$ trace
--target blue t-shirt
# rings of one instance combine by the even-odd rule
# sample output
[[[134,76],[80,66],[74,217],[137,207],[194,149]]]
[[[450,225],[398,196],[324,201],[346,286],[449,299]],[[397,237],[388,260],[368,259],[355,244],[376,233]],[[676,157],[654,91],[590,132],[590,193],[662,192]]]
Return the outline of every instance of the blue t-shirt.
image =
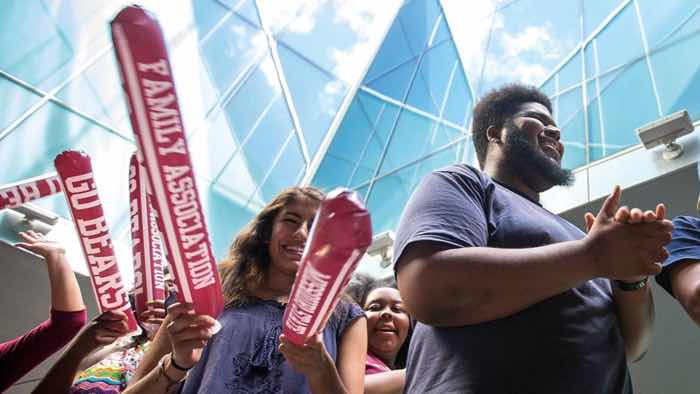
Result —
[[[203,351],[202,358],[189,373],[180,393],[228,393],[232,394],[271,393],[311,393],[305,376],[294,370],[278,350],[282,319],[285,306],[275,301],[261,300],[253,304],[237,308],[228,308],[217,318],[223,328],[209,342]],[[322,333],[324,345],[332,358],[336,360],[339,343],[345,329],[356,319],[364,315],[360,307],[353,303],[341,301],[331,317]]]
[[[440,328],[417,323],[409,348],[405,393],[569,394],[619,394],[632,392],[625,356],[623,340],[617,322],[610,284],[607,279],[594,279],[507,317],[474,325]],[[482,172],[467,165],[455,165],[430,173],[416,189],[406,207],[397,231],[394,256],[397,261],[409,244],[422,241],[437,242],[452,248],[475,247],[520,248],[536,247],[585,237],[581,230],[527,198],[495,182]]]
[[[655,277],[657,283],[663,287],[670,295],[674,296],[670,276],[670,272],[673,267],[681,263],[691,260],[700,261],[700,218],[689,216],[679,216],[673,219],[674,228],[672,236],[672,240],[666,247],[669,253],[669,257],[664,261],[662,272]]]

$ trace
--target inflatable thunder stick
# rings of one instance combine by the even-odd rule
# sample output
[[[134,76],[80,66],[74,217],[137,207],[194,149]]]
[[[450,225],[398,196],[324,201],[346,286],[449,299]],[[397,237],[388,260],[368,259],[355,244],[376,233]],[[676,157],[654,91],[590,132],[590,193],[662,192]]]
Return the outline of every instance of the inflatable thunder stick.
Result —
[[[60,178],[81,245],[86,259],[95,296],[100,312],[109,311],[119,311],[127,315],[129,329],[134,332],[139,329],[130,306],[127,291],[124,287],[114,253],[109,231],[98,194],[93,175],[89,156],[81,152],[73,151],[65,151],[56,157],[54,163]]]
[[[161,30],[156,19],[140,7],[130,6],[123,9],[111,23],[112,36],[121,73],[123,85],[130,108],[130,116],[138,147],[146,171],[154,206],[162,223],[162,239],[168,255],[168,261],[175,278],[179,301],[193,303],[196,313],[217,317],[223,308],[223,300],[219,276],[213,254],[197,188],[178,103],[170,65]]]
[[[131,156],[129,175],[130,211],[132,246],[134,269],[134,288],[133,292],[135,303],[135,312],[139,316],[148,309],[147,302],[165,300],[165,291],[162,248],[155,211],[151,205],[151,197],[148,191],[145,170],[138,160],[136,152]]]
[[[62,191],[60,181],[56,174],[48,174],[42,176],[36,177],[0,187],[0,209],[11,208],[17,207],[27,202],[58,193]]]
[[[283,319],[283,332],[290,341],[297,344],[303,344],[311,337],[322,330],[342,295],[364,253],[371,243],[372,233],[369,214],[354,192],[339,189],[330,193],[321,204],[309,235]]]

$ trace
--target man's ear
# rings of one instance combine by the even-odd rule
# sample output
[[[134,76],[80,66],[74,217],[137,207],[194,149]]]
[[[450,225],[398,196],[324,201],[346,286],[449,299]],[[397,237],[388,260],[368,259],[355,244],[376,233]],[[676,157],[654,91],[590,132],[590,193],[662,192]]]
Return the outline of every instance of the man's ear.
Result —
[[[495,126],[493,125],[492,125],[487,128],[486,132],[487,138],[489,142],[494,142],[501,143],[501,130]]]

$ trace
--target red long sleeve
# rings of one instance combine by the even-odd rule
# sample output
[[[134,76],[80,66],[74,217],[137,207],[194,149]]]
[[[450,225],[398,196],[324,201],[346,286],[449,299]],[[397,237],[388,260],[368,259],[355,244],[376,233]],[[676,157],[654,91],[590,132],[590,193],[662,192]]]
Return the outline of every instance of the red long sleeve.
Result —
[[[27,373],[70,341],[79,331],[86,322],[87,314],[85,310],[70,312],[51,310],[50,318],[23,335],[14,339],[0,344],[0,393],[5,390]]]

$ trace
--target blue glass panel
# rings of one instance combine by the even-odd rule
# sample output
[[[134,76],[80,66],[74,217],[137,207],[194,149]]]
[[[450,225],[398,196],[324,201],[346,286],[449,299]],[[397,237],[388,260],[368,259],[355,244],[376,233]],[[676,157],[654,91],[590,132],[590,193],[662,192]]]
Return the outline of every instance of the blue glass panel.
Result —
[[[605,139],[608,154],[614,153],[625,148],[639,143],[634,129],[659,117],[646,61],[642,60],[626,67],[622,70],[601,80],[601,99],[604,117]]]
[[[299,56],[283,44],[278,44],[278,50],[279,56],[284,70],[284,74],[305,139],[310,156],[314,156],[338,110],[343,99],[347,92],[347,86],[339,80],[333,78]]]
[[[223,5],[221,1],[199,1],[195,0],[191,1],[193,16],[196,28],[200,36],[205,36],[227,12],[227,7]]]
[[[584,38],[589,36],[596,28],[598,28],[605,19],[622,1],[620,0],[584,0],[583,2]]]
[[[413,1],[403,6],[399,12],[398,18],[403,28],[403,31],[407,38],[410,47],[414,55],[417,55],[423,51],[427,44],[430,38],[438,18],[441,14],[441,10],[436,0],[427,0],[423,1]]]
[[[360,102],[359,96],[357,95],[349,107],[341,124],[338,129],[330,146],[314,178],[314,184],[329,190],[333,187],[339,185],[347,185],[355,167],[362,154],[365,145],[373,129],[367,118]]]
[[[411,52],[402,30],[397,18],[388,32],[365,77],[364,82],[366,83],[380,76],[389,70],[415,56]]]
[[[644,54],[639,26],[634,6],[630,3],[626,8],[614,18],[606,28],[601,31],[596,40],[598,55],[598,61],[600,72],[603,73],[611,68],[628,62]]]
[[[207,223],[213,250],[213,251],[218,262],[225,257],[233,240],[238,232],[252,219],[257,212],[253,212],[231,198],[225,190],[220,188],[198,180],[198,184],[200,191],[200,196],[203,203],[203,208]]]
[[[436,154],[424,159],[419,163],[416,175],[416,185],[428,174],[433,171],[453,164],[461,162],[460,151],[460,145],[456,145],[443,150]]]
[[[373,232],[377,233],[388,230],[395,230],[402,212],[407,201],[414,189],[417,182],[417,178],[416,173],[420,163],[404,169],[394,174],[379,179],[375,182],[367,200],[367,206],[371,214],[372,222]]]
[[[208,69],[216,86],[221,94],[227,91],[249,64],[258,56],[268,49],[266,40],[262,32],[239,18],[237,15],[231,15],[226,22],[217,29],[202,46],[201,51]]]
[[[394,69],[369,83],[369,87],[396,100],[403,101],[412,78],[417,64],[418,59],[414,59]]]
[[[697,9],[698,5],[697,2],[682,0],[671,0],[660,2],[652,0],[637,0],[643,21],[647,39],[650,49],[656,48],[677,36],[680,32],[670,35],[678,28],[680,24],[685,22],[687,27],[694,30],[699,27]],[[695,21],[687,21],[688,17],[695,10]]]
[[[580,51],[577,51],[576,55],[571,58],[559,71],[559,90],[563,91],[575,85],[580,83],[582,78],[582,71],[581,56]]]
[[[249,22],[253,23],[256,27],[260,27],[259,16],[255,4],[255,0],[246,0],[236,12]]]
[[[49,102],[42,107],[5,138],[0,145],[0,155],[6,163],[13,163],[0,173],[0,184],[9,183],[55,171],[53,163],[55,156],[65,150],[84,150],[91,158],[93,171],[108,222],[115,233],[123,215],[128,209],[128,167],[130,158],[135,148],[132,143],[63,109],[57,105]],[[71,218],[63,196],[57,196],[62,198],[37,199],[37,204],[67,218]]]
[[[286,104],[279,95],[243,146],[242,150],[238,151],[232,161],[226,166],[217,182],[218,185],[225,187],[233,193],[238,193],[244,197],[248,196],[254,199],[265,200],[260,196],[252,196],[250,188],[253,184],[257,186],[263,180],[275,157],[285,142],[290,131],[293,127]],[[239,180],[243,175],[247,179],[242,186]]]
[[[385,102],[376,97],[361,90],[358,90],[355,99],[359,99],[360,103],[372,125],[375,125],[385,104]]]
[[[398,107],[387,103],[375,127],[375,131],[371,137],[360,160],[360,164],[350,181],[350,186],[355,187],[368,181],[373,177],[380,158],[388,141],[389,135],[400,112]]]
[[[62,38],[58,27],[43,5],[39,0],[29,1],[9,1],[0,2],[0,47],[0,68],[30,83],[38,85],[68,62],[75,54],[73,48]]]
[[[541,87],[540,85],[540,90],[550,97],[555,95],[557,93],[556,88],[555,79],[556,75],[552,75]]]
[[[444,118],[458,125],[465,125],[467,116],[471,111],[473,103],[467,80],[462,68],[458,66],[452,81],[450,88],[450,92],[443,111],[443,118]]]
[[[696,56],[688,56],[689,53],[695,53],[700,46],[700,33],[696,33],[676,41],[671,45],[653,54],[651,58],[663,112],[667,114],[683,109],[687,109],[694,120],[700,119],[700,58]]]
[[[262,196],[266,201],[270,201],[282,190],[288,187],[298,185],[302,178],[306,167],[304,159],[299,142],[293,130],[291,137],[287,145],[284,149],[275,166],[269,174],[261,188]]]
[[[441,44],[428,50],[424,55],[419,66],[418,73],[407,99],[408,104],[433,114],[438,115],[443,103],[444,97],[448,87],[449,80],[455,64],[458,64],[458,55],[454,46],[453,41],[445,41]]]
[[[357,193],[359,198],[364,202],[365,202],[366,196],[368,189],[369,185],[366,185],[355,190]]]
[[[18,118],[34,104],[40,100],[39,96],[10,81],[0,77],[0,103],[3,103],[0,113],[0,132]]]
[[[384,174],[422,156],[425,153],[426,145],[429,145],[433,136],[437,131],[438,127],[435,122],[425,117],[408,110],[403,110],[400,115],[397,125],[391,140],[379,174]]]
[[[241,143],[273,100],[281,95],[281,91],[276,75],[273,63],[269,55],[258,65],[254,71],[248,78],[225,107],[229,123],[234,134],[238,141]],[[285,127],[285,131],[290,128]]]
[[[214,180],[240,146],[239,142],[234,139],[225,115],[223,111],[217,111],[208,120],[204,129],[198,131],[188,138],[188,144],[194,167],[198,176],[203,177],[210,180]]]
[[[312,182],[312,185],[325,191],[329,191],[338,186],[347,186],[348,181],[357,163],[346,158],[337,156],[333,152],[328,152],[324,157],[316,173]]]
[[[443,15],[439,22],[437,30],[430,45],[432,46],[440,43],[445,40],[452,38],[450,31],[448,27],[446,17]]]
[[[558,100],[559,102],[559,110],[557,122],[561,130],[561,140],[565,147],[565,153],[562,162],[562,166],[568,168],[576,168],[586,164],[585,147],[585,140],[584,113],[583,109],[581,88],[579,87],[561,95]]]

